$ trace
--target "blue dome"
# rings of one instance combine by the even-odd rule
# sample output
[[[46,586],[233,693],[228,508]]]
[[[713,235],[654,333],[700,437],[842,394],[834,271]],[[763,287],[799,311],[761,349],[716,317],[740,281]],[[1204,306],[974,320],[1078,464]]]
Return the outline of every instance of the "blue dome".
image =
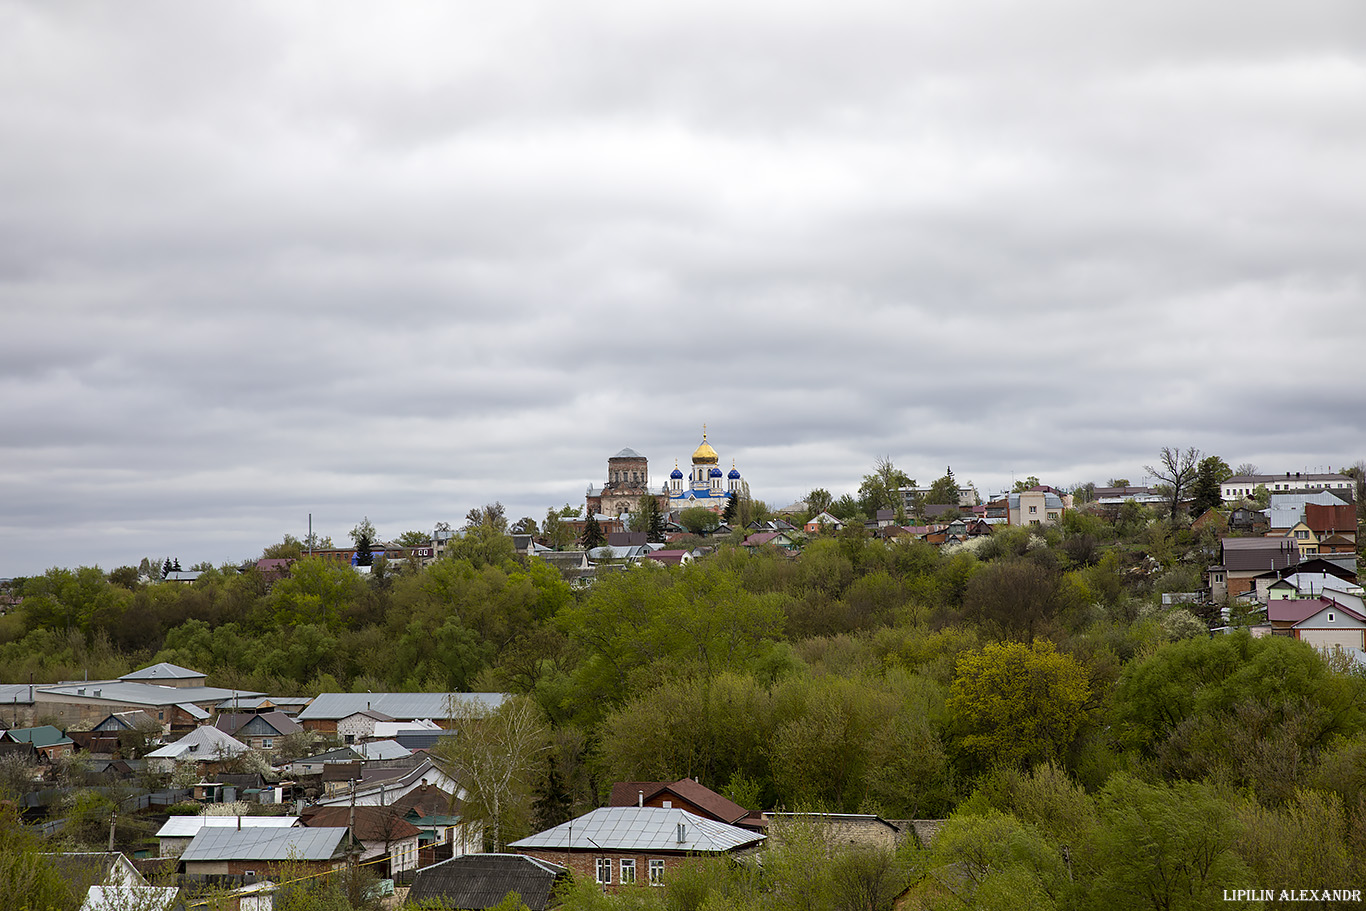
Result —
[[[719,468],[713,467],[709,472],[709,477],[716,477],[718,478],[723,476],[722,472]]]
[[[681,470],[676,467],[670,474],[670,479],[680,479],[684,476]]]
[[[737,469],[733,467],[728,474],[728,478],[733,480],[740,479],[741,476]]]

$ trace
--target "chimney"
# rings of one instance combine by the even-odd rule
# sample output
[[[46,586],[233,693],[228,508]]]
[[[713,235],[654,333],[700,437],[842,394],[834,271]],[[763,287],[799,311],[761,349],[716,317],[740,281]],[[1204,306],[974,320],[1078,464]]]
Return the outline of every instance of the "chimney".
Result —
[[[637,807],[643,807],[643,790],[638,790],[638,802]]]
[[[677,844],[683,844],[686,840],[686,824],[681,822],[677,824]]]

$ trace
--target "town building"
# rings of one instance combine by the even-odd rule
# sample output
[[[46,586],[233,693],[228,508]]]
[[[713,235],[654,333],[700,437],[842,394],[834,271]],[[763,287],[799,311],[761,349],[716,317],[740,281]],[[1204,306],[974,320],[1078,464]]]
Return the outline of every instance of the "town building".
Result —
[[[1264,474],[1234,475],[1221,483],[1221,496],[1225,504],[1253,496],[1257,487],[1262,485],[1269,493],[1286,492],[1308,492],[1320,490],[1331,490],[1345,500],[1354,499],[1355,481],[1346,475],[1331,473],[1318,473],[1286,472],[1282,475]]]
[[[608,459],[607,468],[607,481],[600,487],[590,485],[586,494],[586,514],[597,515],[618,516],[623,513],[633,513],[638,509],[641,498],[648,495],[655,496],[662,510],[666,508],[667,498],[659,494],[652,494],[649,477],[648,458],[630,448],[624,448]]]
[[[718,514],[724,510],[730,496],[749,498],[749,486],[733,463],[729,472],[723,472],[719,465],[719,456],[715,449],[709,444],[704,426],[702,442],[692,454],[690,472],[686,480],[682,471],[676,464],[665,487],[668,497],[668,510],[675,511],[696,507],[706,508]]]

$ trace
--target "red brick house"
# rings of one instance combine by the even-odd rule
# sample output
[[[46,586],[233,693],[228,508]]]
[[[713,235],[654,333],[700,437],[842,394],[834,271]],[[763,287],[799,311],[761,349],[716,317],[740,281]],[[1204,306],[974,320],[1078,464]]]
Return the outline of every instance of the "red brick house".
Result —
[[[564,824],[510,844],[509,848],[517,853],[570,868],[574,876],[590,878],[609,891],[638,882],[662,886],[671,871],[689,856],[735,854],[757,848],[766,838],[763,834],[723,823],[676,808],[631,806],[600,808]]]

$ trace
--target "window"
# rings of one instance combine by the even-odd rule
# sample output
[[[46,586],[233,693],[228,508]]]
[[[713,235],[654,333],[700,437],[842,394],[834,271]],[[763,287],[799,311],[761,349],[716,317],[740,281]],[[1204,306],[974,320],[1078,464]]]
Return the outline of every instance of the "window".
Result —
[[[1028,523],[1032,526],[1038,526],[1041,524],[1039,520],[1033,519]]]
[[[1029,514],[1037,514],[1037,506],[1031,505],[1029,508]]]
[[[1058,513],[1055,511],[1049,511],[1047,514],[1049,520],[1056,520],[1058,517]]]
[[[633,884],[636,880],[635,859],[622,859],[620,862],[620,882],[623,884]]]
[[[273,738],[263,738],[262,743],[262,748],[268,750],[273,749]]]
[[[1335,616],[1333,612],[1329,612],[1327,615],[1327,622],[1335,622]]]
[[[651,859],[649,862],[649,884],[652,886],[659,886],[663,884],[663,880],[665,865],[664,859]]]
[[[600,857],[596,859],[596,882],[602,884],[609,884],[612,882],[611,875],[611,859],[606,857]]]

